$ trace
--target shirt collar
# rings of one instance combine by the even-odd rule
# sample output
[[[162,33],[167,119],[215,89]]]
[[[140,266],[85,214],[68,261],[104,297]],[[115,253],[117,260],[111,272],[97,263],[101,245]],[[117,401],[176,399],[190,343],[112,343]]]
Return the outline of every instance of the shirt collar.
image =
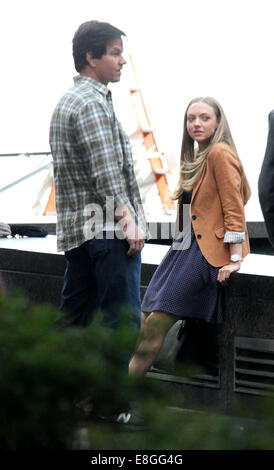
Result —
[[[77,76],[73,78],[75,84],[79,83],[85,83],[88,85],[92,85],[92,87],[93,87],[103,95],[106,96],[110,93],[110,90],[105,85],[90,77],[79,75],[77,75]]]

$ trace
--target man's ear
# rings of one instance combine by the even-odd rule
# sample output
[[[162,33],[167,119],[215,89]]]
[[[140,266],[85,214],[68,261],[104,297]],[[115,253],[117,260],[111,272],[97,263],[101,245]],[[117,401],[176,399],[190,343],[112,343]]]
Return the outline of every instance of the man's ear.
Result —
[[[91,52],[87,52],[86,55],[86,60],[89,65],[93,68],[96,66],[96,59],[93,59],[93,56]]]

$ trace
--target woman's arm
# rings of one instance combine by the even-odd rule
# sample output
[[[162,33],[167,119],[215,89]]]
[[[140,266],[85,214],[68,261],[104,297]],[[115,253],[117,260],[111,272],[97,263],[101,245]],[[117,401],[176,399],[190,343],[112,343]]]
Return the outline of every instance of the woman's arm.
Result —
[[[224,243],[229,244],[230,259],[230,263],[219,269],[217,280],[222,284],[226,284],[232,272],[238,271],[240,269],[242,257],[242,243],[245,239],[245,232],[246,228],[242,190],[242,171],[240,162],[230,149],[222,149],[213,159],[213,169],[215,177],[217,189],[221,201],[224,217],[224,223],[225,231]],[[233,255],[238,255],[239,260],[233,262]]]
[[[227,234],[223,242],[236,243],[244,240],[237,238],[234,239],[234,235],[238,234],[239,237],[246,229],[243,195],[242,184],[243,186],[243,177],[241,164],[239,160],[229,147],[221,146],[208,156],[210,165],[212,169],[216,184],[217,191],[221,202],[224,220],[225,235]]]

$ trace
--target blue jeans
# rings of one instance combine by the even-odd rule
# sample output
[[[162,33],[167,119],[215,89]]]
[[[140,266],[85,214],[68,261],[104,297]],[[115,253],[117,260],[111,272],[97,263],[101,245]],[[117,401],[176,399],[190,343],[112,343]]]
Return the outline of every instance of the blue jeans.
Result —
[[[141,310],[140,291],[141,257],[140,253],[132,258],[127,255],[129,245],[126,240],[112,239],[107,239],[104,233],[104,238],[100,239],[95,238],[85,242],[81,246],[65,252],[67,262],[62,293],[61,304],[65,326],[87,326],[93,320],[95,312],[99,310],[103,313],[103,324],[108,327],[115,328],[119,327],[121,320],[121,309],[126,307],[128,311],[128,326],[136,330],[140,329]]]

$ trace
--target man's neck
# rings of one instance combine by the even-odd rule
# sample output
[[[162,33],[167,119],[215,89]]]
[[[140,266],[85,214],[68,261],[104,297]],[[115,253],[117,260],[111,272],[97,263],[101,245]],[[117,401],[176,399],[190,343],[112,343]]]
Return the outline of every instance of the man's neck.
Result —
[[[101,84],[107,87],[108,83],[104,83],[101,81],[99,79],[97,75],[94,71],[89,68],[91,67],[86,66],[80,73],[81,76],[91,78]]]

